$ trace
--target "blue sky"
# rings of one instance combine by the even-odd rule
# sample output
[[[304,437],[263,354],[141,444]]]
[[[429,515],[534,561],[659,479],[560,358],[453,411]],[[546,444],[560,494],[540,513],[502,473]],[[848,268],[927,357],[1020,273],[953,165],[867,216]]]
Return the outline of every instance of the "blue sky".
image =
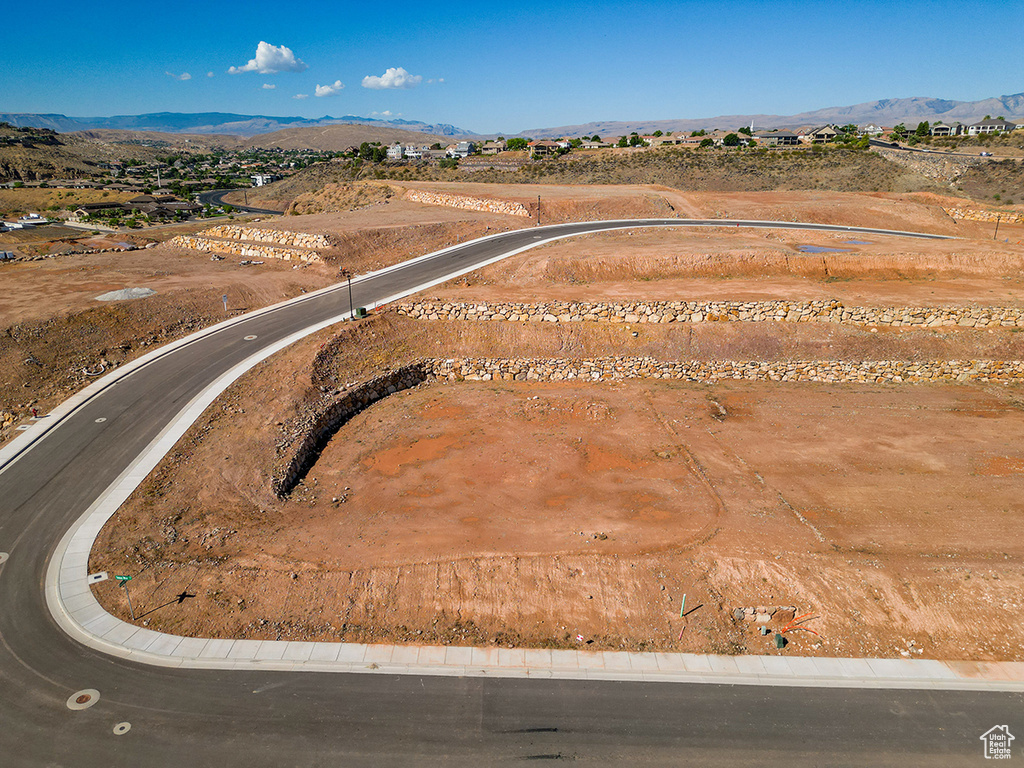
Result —
[[[642,2],[444,3],[246,2],[117,3],[52,0],[5,38],[0,70],[0,112],[53,112],[76,116],[217,111],[286,116],[388,116],[452,124],[476,132],[507,132],[604,120],[694,118],[747,113],[786,114],[877,99],[917,96],[972,100],[1024,91],[1024,2],[965,1],[845,2]]]

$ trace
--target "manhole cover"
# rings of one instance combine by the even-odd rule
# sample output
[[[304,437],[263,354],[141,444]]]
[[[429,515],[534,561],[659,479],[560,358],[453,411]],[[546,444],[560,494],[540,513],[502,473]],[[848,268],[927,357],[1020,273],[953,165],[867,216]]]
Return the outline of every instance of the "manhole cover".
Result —
[[[102,423],[106,421],[108,419],[105,417],[101,417],[96,419],[95,418],[95,423]]]
[[[100,693],[94,689],[85,689],[72,694],[66,702],[67,707],[72,710],[83,710],[90,707],[98,701],[100,697]]]
[[[118,736],[126,734],[131,728],[131,724],[128,722],[123,722],[116,724],[113,728],[113,733]]]
[[[255,335],[248,335],[244,337],[244,340],[250,341],[259,338]]]

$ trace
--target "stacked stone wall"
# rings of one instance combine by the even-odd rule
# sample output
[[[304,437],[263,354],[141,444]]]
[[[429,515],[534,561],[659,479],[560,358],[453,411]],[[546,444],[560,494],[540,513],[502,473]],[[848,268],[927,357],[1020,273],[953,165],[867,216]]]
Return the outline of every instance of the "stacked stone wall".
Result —
[[[439,193],[415,189],[410,189],[405,193],[404,198],[411,201],[432,205],[451,207],[465,210],[528,217],[532,216],[527,208],[519,203],[508,201],[476,198],[465,196]]]
[[[425,361],[422,368],[428,377],[451,381],[618,381],[630,379],[663,379],[710,383],[725,380],[834,383],[913,383],[936,382],[1024,382],[1024,361],[953,360],[949,361],[849,361],[827,360],[786,361],[661,361],[645,357],[608,357],[579,360],[557,359],[515,359],[473,358]]]
[[[1013,210],[999,211],[962,208],[943,208],[945,212],[954,219],[981,222],[994,223],[998,221],[1002,223],[1013,223],[1017,224],[1024,223],[1024,213]]]
[[[323,249],[330,248],[335,244],[329,236],[318,234],[274,230],[222,224],[203,231],[200,236],[220,238],[232,240],[310,249]]]
[[[277,259],[287,261],[299,261],[311,263],[323,263],[323,257],[315,251],[300,250],[277,246],[256,244],[224,240],[217,240],[198,235],[181,235],[173,238],[169,241],[170,245],[211,253],[224,253],[237,255],[252,259]]]
[[[396,311],[415,319],[567,323],[572,322],[649,323],[754,322],[826,322],[873,326],[930,328],[937,327],[988,328],[1007,327],[1024,327],[1024,308],[983,306],[971,307],[848,307],[836,300],[802,302],[784,301],[739,302],[717,301],[570,302],[522,303],[481,303],[428,300],[401,302],[395,306]]]

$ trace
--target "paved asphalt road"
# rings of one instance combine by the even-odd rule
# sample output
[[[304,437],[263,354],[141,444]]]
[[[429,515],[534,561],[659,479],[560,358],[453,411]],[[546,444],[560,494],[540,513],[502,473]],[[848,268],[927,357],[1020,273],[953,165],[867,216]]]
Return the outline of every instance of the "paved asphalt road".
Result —
[[[264,345],[348,310],[347,289],[341,286],[201,338],[144,366],[86,402],[0,472],[0,549],[11,556],[0,568],[0,766],[209,766],[493,765],[506,762],[565,759],[594,764],[732,765],[782,763],[789,765],[966,765],[983,762],[980,735],[997,723],[1024,732],[1024,694],[824,689],[300,673],[204,671],[151,667],[108,657],[74,642],[61,633],[47,611],[42,588],[47,563],[60,537],[122,470],[205,385]],[[356,305],[367,305],[547,238],[612,228],[607,221],[514,231],[354,283]],[[102,698],[88,710],[70,711],[64,704],[73,691],[98,688]],[[636,222],[636,226],[686,225],[680,220]],[[114,725],[130,721],[130,732],[115,736]],[[847,229],[788,224],[789,228]],[[857,235],[881,233],[850,229]]]
[[[231,203],[226,203],[223,199],[224,195],[233,190],[213,190],[199,193],[198,197],[200,204],[217,206],[230,205],[241,212],[280,215],[282,211],[253,207]]]

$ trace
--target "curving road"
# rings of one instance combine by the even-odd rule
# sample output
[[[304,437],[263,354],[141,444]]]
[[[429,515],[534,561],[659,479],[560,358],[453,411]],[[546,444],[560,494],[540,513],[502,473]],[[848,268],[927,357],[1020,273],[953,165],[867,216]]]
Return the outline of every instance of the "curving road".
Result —
[[[61,632],[47,610],[42,588],[49,560],[61,537],[130,463],[195,396],[226,371],[292,335],[348,315],[347,288],[340,286],[235,320],[152,355],[134,371],[42,421],[47,431],[0,451],[0,551],[10,555],[0,567],[0,766],[139,765],[485,765],[522,760],[571,759],[598,764],[730,765],[784,761],[796,765],[964,765],[983,758],[978,736],[999,722],[1014,728],[1024,697],[1016,693],[817,689],[705,685],[188,670],[148,666],[109,657],[75,642]],[[618,228],[739,225],[934,238],[939,236],[808,224],[671,219],[560,225],[508,232],[442,251],[353,281],[357,306],[387,301],[553,239]],[[64,704],[73,691],[98,688],[102,698],[87,710],[71,711]],[[112,730],[120,722],[132,723],[130,732],[116,736]]]
[[[229,192],[238,190],[228,189],[214,190],[199,193],[198,197],[200,204],[217,206],[230,205],[238,211],[248,213],[255,213],[273,215],[280,215],[283,211],[255,207],[226,202],[223,197]]]

